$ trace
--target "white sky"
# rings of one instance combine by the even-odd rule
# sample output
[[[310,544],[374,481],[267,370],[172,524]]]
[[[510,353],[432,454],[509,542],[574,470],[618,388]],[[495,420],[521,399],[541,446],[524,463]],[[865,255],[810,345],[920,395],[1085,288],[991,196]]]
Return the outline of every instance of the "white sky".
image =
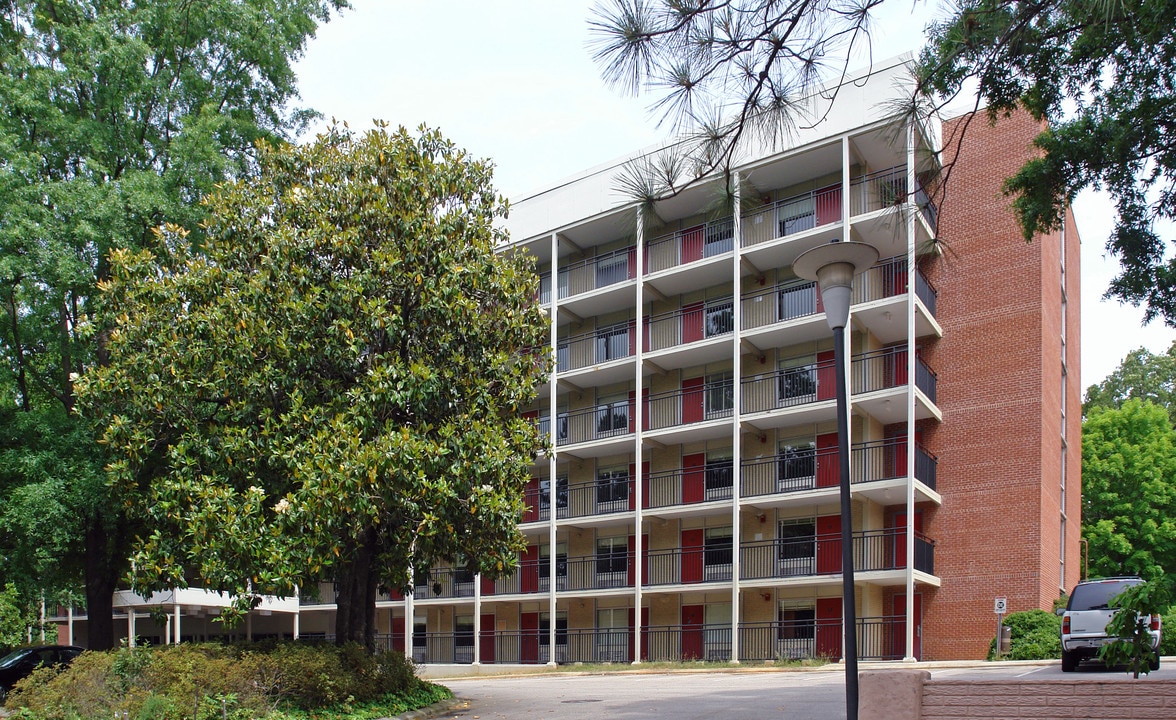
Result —
[[[321,28],[297,67],[303,103],[356,129],[368,128],[374,118],[413,128],[425,122],[476,156],[493,159],[498,190],[511,198],[658,142],[669,135],[646,110],[651,98],[628,98],[606,87],[587,47],[590,0],[353,0],[353,8]],[[1118,267],[1102,249],[1115,219],[1107,198],[1087,191],[1074,202],[1082,244],[1082,388],[1099,381],[1114,369],[1129,350],[1142,346],[1161,353],[1176,339],[1176,331],[1156,322],[1142,328],[1142,311],[1100,298]],[[933,13],[923,4],[911,11],[911,0],[895,0],[874,34],[876,59],[916,50],[923,44],[921,30]]]

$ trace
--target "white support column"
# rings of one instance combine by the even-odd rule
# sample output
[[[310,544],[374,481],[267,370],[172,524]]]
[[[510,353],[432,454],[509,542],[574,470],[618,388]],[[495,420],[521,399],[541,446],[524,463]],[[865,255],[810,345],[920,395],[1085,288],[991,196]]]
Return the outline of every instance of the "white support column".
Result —
[[[293,620],[292,635],[294,640],[298,640],[300,635],[300,611],[293,614]]]
[[[742,282],[741,249],[741,194],[739,172],[734,172],[733,177],[734,186],[733,229],[733,257],[732,268],[733,290],[733,327],[732,418],[732,546],[731,635],[730,664],[739,664],[740,651],[741,589],[740,579],[741,523],[740,483],[741,479],[741,356],[741,286]]]
[[[549,657],[548,666],[557,667],[556,654],[557,572],[557,492],[558,488],[557,465],[558,420],[557,415],[558,373],[557,360],[558,338],[558,261],[559,241],[557,233],[552,233],[551,238],[552,286],[552,305],[549,355],[553,370],[549,378],[550,385],[549,400],[549,429],[551,450],[548,456],[548,527],[549,563],[548,572],[549,586],[548,595],[549,617],[548,639]]]
[[[40,604],[39,622],[40,630],[40,638],[42,645],[46,640],[46,633],[45,629],[46,619],[46,603],[43,595]]]
[[[846,394],[846,421],[845,425],[847,436],[846,446],[849,450],[847,462],[852,479],[853,415],[852,369],[853,347],[853,321],[851,304],[850,311],[843,337],[844,344],[841,349],[845,359],[844,366]],[[842,232],[841,241],[852,241],[851,210],[850,144],[849,136],[845,135],[841,137],[842,155],[842,196],[841,200]],[[847,626],[844,610],[842,616],[842,663],[846,663],[845,642],[846,633],[856,633],[856,628]],[[852,485],[851,487],[850,539],[852,537]],[[856,602],[862,595],[856,591],[856,581],[854,596]],[[855,610],[854,617],[859,618],[862,613]],[[858,276],[855,280],[861,282],[863,276]]]
[[[915,502],[914,485],[916,453],[915,393],[916,385],[916,341],[915,308],[917,272],[916,261],[916,216],[918,209],[916,196],[915,151],[915,129],[912,121],[907,128],[907,201],[906,205],[907,261],[907,376],[908,380],[906,401],[907,421],[906,464],[909,476],[905,479],[906,499],[906,536],[905,601],[905,661],[915,660],[914,647],[915,637],[914,596]]]
[[[174,615],[174,620],[173,643],[177,645],[180,644],[180,638],[182,637],[181,628],[181,608],[178,602],[173,605]]]
[[[635,586],[634,594],[633,657],[632,661],[634,665],[641,663],[642,650],[641,635],[642,630],[643,576],[643,514],[644,480],[642,469],[643,459],[643,436],[644,414],[643,377],[644,265],[644,216],[639,210],[637,218],[635,259],[636,293],[635,331],[636,345],[635,353],[634,418],[635,437],[634,446],[634,472],[636,476],[634,483],[635,497],[632,502],[635,508],[634,554],[633,558]]]
[[[67,607],[67,644],[71,645],[75,645],[74,636],[74,608],[71,601]],[[130,636],[133,641],[133,634]]]
[[[481,624],[481,574],[479,573],[474,575],[474,615],[473,619],[474,627],[473,631],[474,635],[473,646],[473,666],[480,666],[480,646]]]
[[[135,613],[133,607],[127,607],[127,629],[128,647],[135,647]],[[73,645],[72,630],[72,623],[71,626],[69,644]]]
[[[405,635],[404,652],[407,658],[411,660],[413,656],[415,621],[415,569],[411,564],[408,570],[410,581],[408,590],[405,594]]]

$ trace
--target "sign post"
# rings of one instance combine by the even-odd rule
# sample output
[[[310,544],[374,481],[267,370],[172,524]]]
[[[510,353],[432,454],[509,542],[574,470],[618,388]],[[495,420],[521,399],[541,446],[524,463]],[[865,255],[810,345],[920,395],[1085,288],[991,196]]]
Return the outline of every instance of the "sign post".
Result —
[[[994,611],[997,616],[997,625],[995,645],[995,655],[999,655],[1003,654],[1002,643],[1002,636],[1003,616],[1007,610],[1007,597],[1001,596],[995,598],[994,605]]]

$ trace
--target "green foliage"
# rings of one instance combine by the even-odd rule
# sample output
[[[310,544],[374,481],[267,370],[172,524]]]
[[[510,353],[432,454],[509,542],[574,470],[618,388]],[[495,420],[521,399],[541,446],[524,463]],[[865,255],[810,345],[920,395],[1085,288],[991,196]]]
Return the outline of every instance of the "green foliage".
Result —
[[[26,641],[26,630],[33,621],[31,610],[18,593],[14,583],[8,582],[0,592],[0,650],[13,647],[22,644]]]
[[[1176,656],[1176,605],[1169,608],[1166,612],[1162,614],[1162,631],[1159,652],[1160,656]]]
[[[103,360],[108,322],[96,294],[97,283],[109,277],[109,252],[154,243],[154,229],[168,220],[198,227],[206,212],[199,201],[217,185],[251,171],[255,141],[293,136],[310,115],[290,106],[298,98],[292,65],[319,24],[346,0],[294,0],[261,3],[244,0],[156,0],[148,3],[129,0],[8,0],[0,5],[0,256],[0,504],[5,514],[0,520],[0,575],[31,595],[75,590],[84,571],[89,607],[100,617],[127,562],[124,539],[137,533],[124,512],[126,497],[114,494],[101,483],[105,460],[87,419],[74,415],[74,377]],[[89,630],[92,646],[111,643],[110,625],[91,616]]]
[[[106,653],[86,652],[61,673],[46,668],[18,686],[8,698],[8,708],[23,708],[24,717],[48,720],[115,716],[162,720],[236,718],[240,720],[267,717],[305,717],[333,707],[341,717],[357,708],[398,706],[401,711],[431,703],[435,694],[448,692],[417,680],[411,664],[401,653],[368,654],[361,647],[287,643],[268,645],[181,645],[172,647],[123,649]]]
[[[417,569],[463,557],[491,578],[507,571],[523,544],[516,526],[532,459],[541,446],[535,427],[518,413],[533,399],[545,367],[535,349],[543,347],[549,321],[534,299],[537,280],[528,257],[495,252],[507,237],[495,224],[506,210],[491,186],[491,169],[430,130],[389,132],[383,125],[361,136],[338,126],[306,146],[259,146],[260,177],[227,185],[209,200],[204,243],[196,255],[187,231],[171,225],[159,235],[156,250],[112,253],[112,273],[103,297],[117,321],[109,336],[110,364],[84,377],[77,388],[86,412],[100,419],[111,454],[111,482],[121,496],[146,491],[141,507],[150,530],[137,546],[135,587],[144,591],[192,582],[248,599],[258,592],[288,595],[323,578],[336,579],[357,602],[374,603],[376,585],[407,587],[410,558]]]
[[[1117,226],[1106,247],[1123,268],[1107,294],[1144,307],[1147,320],[1157,316],[1176,326],[1176,261],[1155,229],[1155,221],[1176,218],[1176,148],[1171,143],[1169,122],[1176,98],[1171,78],[1176,65],[1175,0],[1132,0],[1111,3],[1070,0],[1028,2],[1009,0],[967,0],[929,30],[929,44],[920,58],[920,79],[927,88],[948,95],[971,91],[965,82],[978,78],[980,94],[992,119],[1021,107],[1050,124],[1034,142],[1041,153],[1005,182],[1006,191],[1014,196],[1013,206],[1026,238],[1060,227],[1064,211],[1080,189],[1094,186],[1108,191],[1117,203]]]
[[[1121,407],[1124,402],[1132,398],[1153,402],[1167,410],[1172,424],[1176,426],[1176,342],[1164,353],[1154,354],[1144,348],[1139,348],[1128,353],[1118,367],[1100,383],[1087,388],[1082,412],[1087,415],[1094,407],[1113,408]]]
[[[988,660],[1030,660],[1059,658],[1061,654],[1060,636],[1061,620],[1058,615],[1038,609],[1028,611],[1011,613],[1004,618],[1004,625],[1011,628],[1010,649],[1008,653],[1000,656],[995,655],[995,638],[990,645]]]
[[[1158,578],[1176,567],[1176,433],[1165,410],[1149,402],[1131,399],[1118,408],[1093,408],[1084,420],[1082,438],[1083,472],[1083,536],[1089,543],[1090,573],[1094,576],[1139,575],[1146,579]]]
[[[1171,581],[1165,578],[1130,587],[1111,600],[1111,606],[1119,610],[1107,625],[1107,635],[1117,639],[1099,649],[1099,657],[1107,666],[1125,666],[1135,679],[1150,672],[1158,658],[1151,645],[1151,637],[1148,631],[1151,615],[1172,602],[1174,589]]]

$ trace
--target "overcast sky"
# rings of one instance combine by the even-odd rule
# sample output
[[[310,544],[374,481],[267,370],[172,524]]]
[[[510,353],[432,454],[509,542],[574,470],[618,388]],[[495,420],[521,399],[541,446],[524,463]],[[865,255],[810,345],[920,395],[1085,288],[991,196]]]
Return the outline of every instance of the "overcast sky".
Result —
[[[354,7],[321,28],[297,67],[303,103],[354,128],[368,128],[373,117],[412,128],[425,122],[477,156],[493,159],[497,188],[508,197],[521,195],[583,170],[615,159],[664,139],[668,134],[646,110],[651,99],[625,97],[605,86],[587,48],[588,19],[595,0],[351,0]],[[1102,250],[1113,223],[1113,210],[1105,198],[1086,192],[1074,204],[1082,244],[1082,388],[1105,378],[1129,350],[1143,346],[1160,353],[1176,339],[1176,332],[1155,322],[1142,328],[1142,311],[1100,298],[1118,267]],[[922,42],[921,30],[937,11],[909,0],[893,0],[888,13],[875,29],[874,56],[879,59],[918,50]]]

